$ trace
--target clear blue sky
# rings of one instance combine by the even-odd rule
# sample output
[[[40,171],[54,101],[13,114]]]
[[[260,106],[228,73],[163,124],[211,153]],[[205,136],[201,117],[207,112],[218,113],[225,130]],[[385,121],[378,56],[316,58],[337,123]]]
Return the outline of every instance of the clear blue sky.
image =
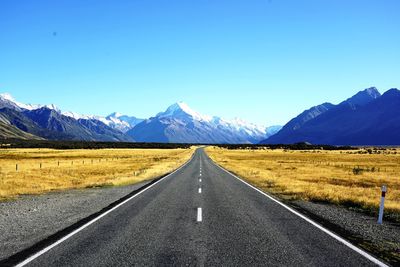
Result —
[[[230,118],[237,116],[253,122],[265,124],[283,124],[306,108],[327,101],[336,103],[367,87],[375,86],[382,92],[394,87],[400,87],[400,1],[370,0],[294,1],[278,0],[242,0],[150,1],[117,1],[83,0],[31,1],[1,0],[0,5],[0,92],[10,92],[18,101],[33,103],[54,103],[64,110],[70,110],[85,114],[106,115],[114,111],[141,117],[150,117],[180,99],[199,112]]]

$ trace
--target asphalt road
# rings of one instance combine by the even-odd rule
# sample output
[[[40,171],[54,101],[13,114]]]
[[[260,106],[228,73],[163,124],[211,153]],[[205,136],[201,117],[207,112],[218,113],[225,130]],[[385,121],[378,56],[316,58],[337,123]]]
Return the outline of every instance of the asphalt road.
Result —
[[[219,266],[244,266],[248,265],[267,266],[374,266],[372,262],[306,221],[219,168],[209,159],[202,149],[198,149],[190,162],[173,174],[163,179],[153,186],[87,227],[30,262],[27,266],[131,266],[135,265],[158,266],[162,265]]]

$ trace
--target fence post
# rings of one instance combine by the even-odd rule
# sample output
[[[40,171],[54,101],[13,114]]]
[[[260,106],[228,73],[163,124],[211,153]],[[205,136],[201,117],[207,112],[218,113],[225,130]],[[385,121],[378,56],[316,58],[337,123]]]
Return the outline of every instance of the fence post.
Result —
[[[16,164],[16,171],[18,171],[18,164]]]
[[[40,170],[42,167],[42,163],[40,163]]]
[[[384,208],[385,195],[387,191],[387,188],[384,184],[381,189],[381,198],[379,212],[378,220],[378,224],[382,224]]]

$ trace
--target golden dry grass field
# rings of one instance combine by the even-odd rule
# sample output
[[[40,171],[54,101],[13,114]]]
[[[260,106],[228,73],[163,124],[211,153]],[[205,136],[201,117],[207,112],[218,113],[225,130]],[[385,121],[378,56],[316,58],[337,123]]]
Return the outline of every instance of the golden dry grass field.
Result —
[[[380,187],[386,184],[388,188],[385,204],[385,211],[400,213],[400,149],[375,150],[365,148],[357,150],[337,151],[311,150],[307,151],[283,150],[229,150],[210,146],[206,151],[212,159],[225,168],[237,174],[255,186],[265,191],[274,193],[286,198],[294,198],[312,201],[319,201],[358,207],[374,212],[378,209],[380,198]]]
[[[0,200],[10,199],[23,194],[37,194],[57,190],[102,186],[123,185],[131,184],[157,177],[172,171],[188,160],[194,151],[194,147],[190,149],[110,149],[76,150],[32,149],[0,149]]]

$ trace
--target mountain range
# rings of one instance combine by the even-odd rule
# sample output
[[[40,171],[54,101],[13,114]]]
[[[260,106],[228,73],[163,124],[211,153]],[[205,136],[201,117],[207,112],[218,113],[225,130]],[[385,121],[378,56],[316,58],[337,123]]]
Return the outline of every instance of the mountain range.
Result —
[[[81,115],[74,112],[63,112],[54,105],[37,105],[25,104],[15,101],[10,94],[0,94],[0,138],[42,139],[57,140],[109,141],[150,142],[202,143],[257,143],[280,130],[280,126],[262,127],[239,119],[231,120],[225,120],[219,117],[203,115],[193,110],[186,104],[182,102],[173,104],[164,111],[148,119],[142,119],[117,113],[113,113],[105,117],[90,115]]]
[[[397,89],[389,89],[382,96],[375,87],[371,87],[364,90],[336,105],[329,103],[325,103],[311,108],[303,112],[288,122],[279,132],[260,143],[265,144],[288,144],[302,142],[306,142],[314,144],[345,145],[400,145],[400,91]]]
[[[400,91],[396,89],[390,89],[381,95],[375,87],[370,87],[360,92],[336,105],[331,103],[323,103],[305,110],[282,127],[278,126],[264,127],[246,122],[240,119],[228,120],[215,116],[209,116],[198,113],[182,102],[175,103],[156,115],[147,119],[143,119],[114,112],[108,116],[82,115],[72,112],[63,112],[54,105],[37,105],[25,104],[15,101],[10,94],[0,94],[0,138],[64,140],[134,142],[153,142],[223,144],[289,144],[303,142],[315,144],[342,145],[400,145]]]
[[[172,105],[164,112],[159,112],[156,116],[145,120],[138,124],[126,133],[138,142],[162,142],[183,143],[188,142],[192,143],[259,143],[265,136],[269,136],[277,132],[280,128],[279,126],[267,127],[262,127],[237,119],[231,121],[215,116],[214,117],[203,115],[193,110],[186,103],[180,102]]]

